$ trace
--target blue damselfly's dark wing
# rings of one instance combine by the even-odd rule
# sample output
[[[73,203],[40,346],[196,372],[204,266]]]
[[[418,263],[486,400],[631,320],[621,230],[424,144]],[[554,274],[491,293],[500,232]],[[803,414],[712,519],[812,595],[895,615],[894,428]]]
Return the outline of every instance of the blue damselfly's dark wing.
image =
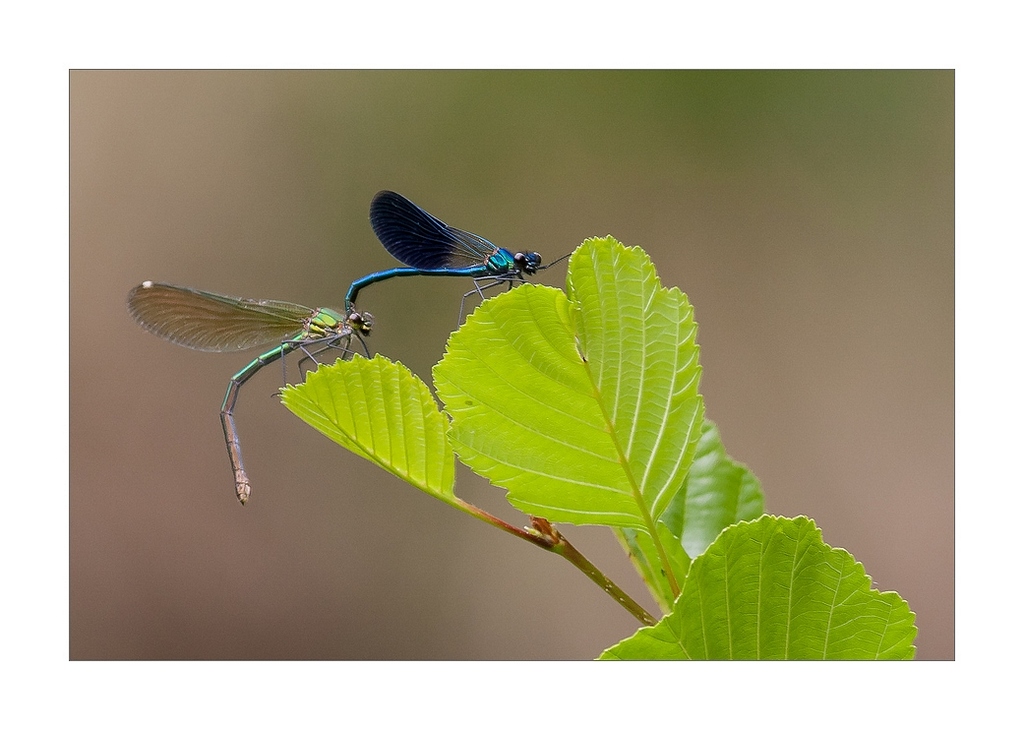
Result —
[[[381,191],[372,200],[370,208],[370,222],[375,233],[388,252],[405,265],[418,269],[433,270],[470,267],[481,265],[497,250],[496,246],[478,235],[449,226],[404,197],[392,191]]]

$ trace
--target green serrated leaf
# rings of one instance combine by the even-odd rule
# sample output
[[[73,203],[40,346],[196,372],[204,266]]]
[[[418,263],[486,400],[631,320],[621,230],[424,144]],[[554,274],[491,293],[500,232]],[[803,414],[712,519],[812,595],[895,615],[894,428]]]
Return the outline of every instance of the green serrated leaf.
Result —
[[[684,576],[691,558],[701,554],[718,534],[728,525],[744,520],[754,519],[763,513],[763,496],[758,481],[750,471],[727,456],[716,425],[705,418],[695,457],[683,486],[675,496],[658,523],[658,530],[666,533],[662,542],[673,565],[674,575]],[[663,610],[668,613],[675,598],[661,566],[661,553],[651,539],[630,529],[615,530],[620,541],[638,572]]]
[[[391,361],[379,355],[369,360],[357,355],[348,361],[338,360],[334,365],[323,365],[307,376],[304,384],[286,386],[282,391],[282,402],[297,416],[332,440],[443,501],[454,504],[454,455],[447,437],[447,424],[426,384],[400,363]]]
[[[559,290],[527,284],[483,303],[450,339],[443,359],[434,369],[435,388],[452,420],[452,438],[459,456],[467,465],[509,491],[508,500],[520,510],[555,521],[628,527],[648,531],[682,485],[699,437],[704,404],[697,390],[700,372],[692,308],[680,290],[662,288],[647,254],[609,239],[589,239],[571,256],[568,279],[569,298]]]
[[[745,466],[731,459],[726,452],[717,426],[705,418],[694,459],[683,487],[676,495],[661,519],[681,542],[689,555],[698,556],[705,550],[724,528],[739,521],[752,520],[764,513],[764,496],[757,479]]]
[[[664,613],[669,613],[675,597],[665,570],[662,566],[661,554],[651,537],[644,532],[628,528],[612,528],[614,532],[629,556],[630,560]],[[668,558],[674,576],[685,576],[691,561],[678,538],[672,534],[663,521],[657,523],[660,540]]]
[[[746,467],[732,460],[725,451],[717,426],[705,417],[693,462],[683,485],[661,517],[658,527],[671,532],[663,543],[679,553],[693,557],[700,555],[725,527],[743,520],[751,520],[763,514],[764,497],[758,481]],[[633,535],[631,530],[622,530],[619,538],[631,560],[663,610],[668,611],[674,599],[660,567],[660,553],[652,542]],[[676,575],[685,575],[685,571],[675,570]]]
[[[915,615],[899,594],[872,589],[870,577],[847,551],[826,545],[819,530],[808,517],[784,518],[766,515],[753,522],[744,522],[727,528],[702,555],[694,560],[672,613],[653,627],[648,627],[605,651],[601,659],[908,659],[914,657]]]
[[[687,296],[676,288],[664,289],[647,254],[638,247],[627,248],[611,238],[587,240],[571,257],[567,279],[567,293],[574,305],[580,349],[591,381],[632,477],[657,520],[680,487],[692,461],[704,413],[703,399],[698,392],[701,369],[698,361],[697,328]]]

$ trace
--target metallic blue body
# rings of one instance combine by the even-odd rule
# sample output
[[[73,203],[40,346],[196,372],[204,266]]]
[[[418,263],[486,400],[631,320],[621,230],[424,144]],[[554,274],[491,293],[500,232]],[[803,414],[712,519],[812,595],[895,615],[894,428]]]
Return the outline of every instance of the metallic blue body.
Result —
[[[356,296],[362,288],[376,282],[404,276],[450,276],[493,279],[499,281],[523,280],[523,274],[533,274],[540,268],[541,256],[534,252],[513,253],[507,249],[496,246],[478,235],[449,226],[399,194],[389,191],[381,191],[373,199],[370,209],[371,226],[384,247],[397,259],[407,265],[369,274],[353,282],[346,295],[346,312],[354,312]]]

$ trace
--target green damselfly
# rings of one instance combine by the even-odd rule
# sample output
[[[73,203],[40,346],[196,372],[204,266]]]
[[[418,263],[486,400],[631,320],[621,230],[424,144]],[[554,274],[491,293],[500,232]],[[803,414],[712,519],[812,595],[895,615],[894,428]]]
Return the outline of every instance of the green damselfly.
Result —
[[[221,420],[234,476],[237,498],[244,505],[250,496],[251,486],[243,466],[239,439],[234,420],[233,411],[241,386],[263,367],[298,349],[304,354],[301,363],[331,349],[338,350],[344,359],[352,356],[351,339],[354,335],[360,340],[372,330],[373,319],[369,313],[352,312],[345,314],[326,308],[315,309],[283,301],[242,299],[169,284],[146,281],[130,291],[127,302],[129,313],[146,330],[168,341],[194,350],[214,352],[235,352],[276,343],[276,347],[263,353],[231,377],[221,409]]]

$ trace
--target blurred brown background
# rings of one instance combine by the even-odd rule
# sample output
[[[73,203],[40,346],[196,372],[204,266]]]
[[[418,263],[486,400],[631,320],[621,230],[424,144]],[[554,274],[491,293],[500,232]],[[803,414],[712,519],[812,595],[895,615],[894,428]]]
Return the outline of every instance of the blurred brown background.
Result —
[[[366,210],[375,191],[394,188],[443,219],[513,249],[536,248],[550,261],[592,235],[609,235],[649,251],[665,284],[686,290],[696,309],[707,407],[733,457],[748,464],[762,481],[769,513],[814,517],[828,543],[851,551],[882,590],[897,590],[918,614],[918,658],[953,658],[953,169],[954,73],[950,72],[361,72],[74,72],[71,77],[71,657],[77,659],[588,659],[637,629],[635,620],[565,562],[458,513],[339,448],[290,415],[274,397],[281,371],[271,366],[243,388],[236,413],[254,496],[245,509],[237,504],[217,413],[229,378],[251,357],[193,352],[161,341],[136,326],[125,312],[125,295],[139,281],[153,279],[229,294],[339,307],[351,279],[395,264],[370,231]],[[374,285],[359,296],[378,321],[370,345],[427,379],[456,320],[465,280],[411,278]],[[606,528],[565,528],[571,540],[650,609],[654,605]],[[460,467],[457,489],[462,496],[522,525],[499,491]],[[562,265],[538,279],[561,286]]]

